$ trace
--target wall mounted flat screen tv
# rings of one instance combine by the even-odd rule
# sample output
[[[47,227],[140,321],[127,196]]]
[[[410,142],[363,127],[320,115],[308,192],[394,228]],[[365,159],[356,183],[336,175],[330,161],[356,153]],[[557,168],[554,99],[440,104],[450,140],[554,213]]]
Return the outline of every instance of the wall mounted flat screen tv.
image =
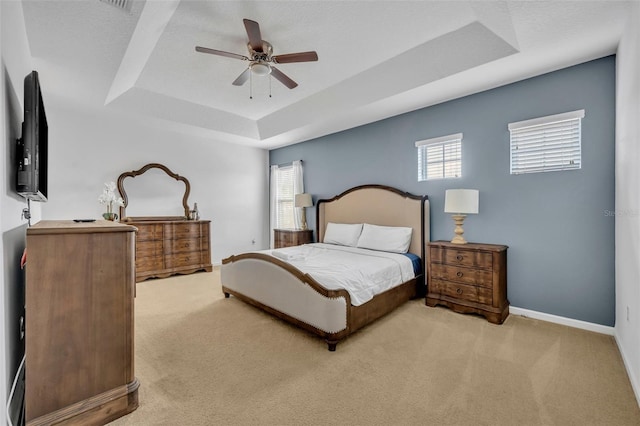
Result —
[[[47,201],[48,159],[48,126],[37,72],[33,71],[24,79],[24,120],[22,124],[22,138],[18,139],[16,156],[17,160],[17,170],[16,191],[25,198],[36,201]]]

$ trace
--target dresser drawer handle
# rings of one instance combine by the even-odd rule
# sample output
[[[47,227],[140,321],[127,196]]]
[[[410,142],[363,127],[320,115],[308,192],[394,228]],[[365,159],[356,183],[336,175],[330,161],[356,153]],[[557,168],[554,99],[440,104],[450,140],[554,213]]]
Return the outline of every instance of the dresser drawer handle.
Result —
[[[461,261],[464,259],[463,255],[458,254],[456,257],[456,260]]]
[[[463,277],[464,274],[462,273],[464,272],[458,271],[456,275],[460,278]]]
[[[463,291],[462,290],[461,288],[457,288],[456,291],[457,294],[460,295],[461,295]]]

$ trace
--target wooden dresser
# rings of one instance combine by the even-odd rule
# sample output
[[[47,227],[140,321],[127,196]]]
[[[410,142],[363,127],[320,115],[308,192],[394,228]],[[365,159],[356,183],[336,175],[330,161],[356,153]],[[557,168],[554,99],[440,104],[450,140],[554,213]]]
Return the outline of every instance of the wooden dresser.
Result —
[[[309,243],[313,242],[313,230],[309,229],[304,230],[300,229],[274,229],[274,248],[281,248],[300,245]]]
[[[105,424],[136,409],[138,405],[138,382],[134,375],[134,258],[135,228],[115,222],[76,223],[72,221],[42,221],[27,229],[27,255],[25,301],[26,309],[25,413],[27,426],[59,424],[94,425]]]
[[[125,222],[138,228],[136,240],[136,281],[140,282],[152,277],[161,278],[176,274],[187,274],[199,271],[212,271],[210,247],[210,220],[159,220],[135,221]]]
[[[507,246],[488,244],[453,244],[449,242],[439,241],[428,244],[428,285],[426,301],[427,306],[444,305],[457,312],[464,313],[475,313],[483,316],[492,323],[501,324],[509,314],[509,303],[507,299]]]

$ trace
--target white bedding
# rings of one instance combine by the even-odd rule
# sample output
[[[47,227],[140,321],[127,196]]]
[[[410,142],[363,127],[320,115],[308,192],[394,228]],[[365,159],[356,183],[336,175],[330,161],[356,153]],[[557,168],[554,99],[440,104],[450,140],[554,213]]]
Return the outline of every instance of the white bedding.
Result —
[[[411,259],[401,254],[321,243],[305,244],[305,245],[265,251],[275,257],[288,262],[303,272],[307,273],[319,283],[328,289],[345,289],[350,293],[352,305],[357,306],[365,303],[370,300],[376,295],[415,277]]]

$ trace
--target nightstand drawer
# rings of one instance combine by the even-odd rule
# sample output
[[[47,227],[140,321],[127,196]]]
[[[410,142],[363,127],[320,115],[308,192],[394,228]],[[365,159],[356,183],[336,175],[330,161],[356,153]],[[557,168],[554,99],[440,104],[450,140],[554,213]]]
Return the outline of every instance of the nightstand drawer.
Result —
[[[313,230],[283,229],[274,229],[274,248],[281,248],[295,246],[309,243],[313,242]]]
[[[492,303],[492,290],[487,288],[474,286],[463,284],[447,282],[434,279],[430,283],[429,293],[442,294],[442,295],[458,299],[484,304],[491,305]]]
[[[433,279],[456,282],[464,284],[475,285],[489,288],[493,288],[493,275],[491,270],[477,269],[453,266],[438,264],[431,264],[431,275]]]
[[[485,252],[474,250],[466,250],[444,249],[444,263],[451,265],[458,265],[462,266],[483,268],[488,269],[492,268],[492,254],[489,252]]]
[[[293,234],[290,232],[279,232],[278,235],[278,241],[283,245],[291,245],[293,241]]]

